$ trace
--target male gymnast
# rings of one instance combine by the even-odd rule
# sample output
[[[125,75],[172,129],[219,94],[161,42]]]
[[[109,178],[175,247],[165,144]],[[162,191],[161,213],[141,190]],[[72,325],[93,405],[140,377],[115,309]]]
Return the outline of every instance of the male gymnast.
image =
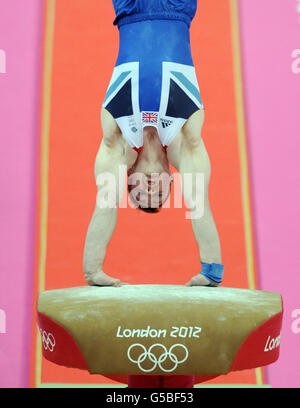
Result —
[[[201,134],[204,118],[204,110],[191,54],[189,30],[191,22],[196,12],[197,0],[113,0],[116,16],[114,24],[118,26],[120,39],[118,58],[105,97],[101,114],[103,136],[95,163],[95,177],[105,173],[113,174],[117,184],[115,201],[116,205],[106,209],[96,205],[87,233],[84,252],[84,271],[86,282],[90,285],[121,286],[120,279],[108,276],[102,269],[107,246],[115,229],[117,218],[117,206],[120,202],[125,186],[126,178],[120,177],[119,166],[126,166],[128,173],[128,190],[132,200],[139,210],[154,213],[160,210],[168,198],[172,181],[169,164],[173,165],[181,176],[183,197],[192,214],[198,211],[192,198],[196,188],[196,175],[200,173],[204,174],[203,216],[191,218],[193,230],[199,249],[202,268],[199,274],[191,278],[186,286],[217,286],[222,282],[223,270],[219,237],[210,207],[208,193],[211,168],[209,158]],[[184,176],[187,172],[193,175],[191,185],[185,186]],[[98,186],[98,193],[101,197],[103,186]]]

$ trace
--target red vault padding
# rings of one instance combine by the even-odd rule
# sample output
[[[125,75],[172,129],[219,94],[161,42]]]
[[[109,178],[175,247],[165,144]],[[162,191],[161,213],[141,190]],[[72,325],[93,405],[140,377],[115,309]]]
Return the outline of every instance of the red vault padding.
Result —
[[[68,332],[68,331],[47,316],[39,312],[37,314],[37,318],[43,346],[42,349],[43,356],[48,360],[59,365],[62,365],[67,367],[88,370],[88,367],[79,347],[72,336]]]
[[[230,371],[235,371],[260,367],[270,364],[276,361],[279,357],[280,341],[283,312],[281,312],[273,316],[250,333],[238,351],[231,367]]]

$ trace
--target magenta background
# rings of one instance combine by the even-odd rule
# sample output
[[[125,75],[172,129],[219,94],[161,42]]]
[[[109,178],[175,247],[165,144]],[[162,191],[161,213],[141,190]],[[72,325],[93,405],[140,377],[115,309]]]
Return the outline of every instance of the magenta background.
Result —
[[[34,236],[36,176],[36,154],[40,77],[42,12],[43,0],[0,0],[0,48],[6,52],[6,74],[0,74],[0,191],[0,308],[6,312],[6,334],[0,334],[0,387],[27,387],[29,383],[29,369],[33,276]]]
[[[285,310],[280,360],[267,368],[267,382],[273,387],[300,387],[300,334],[294,334],[291,329],[292,319],[291,314],[294,309],[300,309],[300,252],[298,245],[300,194],[299,150],[300,120],[300,76],[292,73],[291,51],[300,48],[300,15],[296,13],[297,0],[240,0],[241,33],[245,91],[246,115],[249,146],[252,191],[258,260],[260,289],[280,292],[283,296]],[[5,50],[7,59],[7,74],[0,74],[0,186],[0,309],[5,310],[7,318],[7,334],[0,334],[0,387],[27,387],[29,382],[29,356],[31,325],[33,268],[36,177],[36,148],[37,142],[40,76],[42,15],[43,0],[0,0],[0,49]]]
[[[280,359],[275,363],[267,368],[267,381],[274,387],[300,387],[300,334],[294,334],[291,329],[292,320],[291,316],[292,310],[300,308],[300,253],[299,242],[300,220],[299,214],[300,202],[300,158],[299,154],[300,140],[300,74],[294,75],[291,68],[292,60],[291,56],[293,49],[300,49],[300,16],[297,12],[297,0],[240,0],[240,9],[246,107],[253,198],[259,272],[260,289],[282,293],[284,304],[284,322],[283,326]]]

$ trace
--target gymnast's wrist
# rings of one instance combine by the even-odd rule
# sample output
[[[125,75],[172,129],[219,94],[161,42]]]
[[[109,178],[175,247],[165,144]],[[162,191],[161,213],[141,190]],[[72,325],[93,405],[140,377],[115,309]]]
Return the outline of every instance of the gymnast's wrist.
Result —
[[[224,265],[220,263],[213,263],[215,262],[209,263],[205,262],[201,262],[202,268],[203,269],[199,272],[213,283],[218,283],[218,284],[222,282],[222,280],[224,272]]]

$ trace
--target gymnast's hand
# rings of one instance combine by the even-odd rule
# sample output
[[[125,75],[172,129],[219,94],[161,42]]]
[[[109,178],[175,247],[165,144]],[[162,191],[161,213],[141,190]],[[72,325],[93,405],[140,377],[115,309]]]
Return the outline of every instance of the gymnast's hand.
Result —
[[[217,287],[218,285],[217,283],[213,283],[208,280],[205,276],[199,274],[193,277],[192,277],[190,281],[186,283],[186,286],[213,286]]]
[[[117,287],[121,286],[121,283],[119,279],[113,278],[104,273],[102,269],[101,269],[97,271],[93,273],[94,272],[85,272],[85,279],[89,286],[112,286]]]

